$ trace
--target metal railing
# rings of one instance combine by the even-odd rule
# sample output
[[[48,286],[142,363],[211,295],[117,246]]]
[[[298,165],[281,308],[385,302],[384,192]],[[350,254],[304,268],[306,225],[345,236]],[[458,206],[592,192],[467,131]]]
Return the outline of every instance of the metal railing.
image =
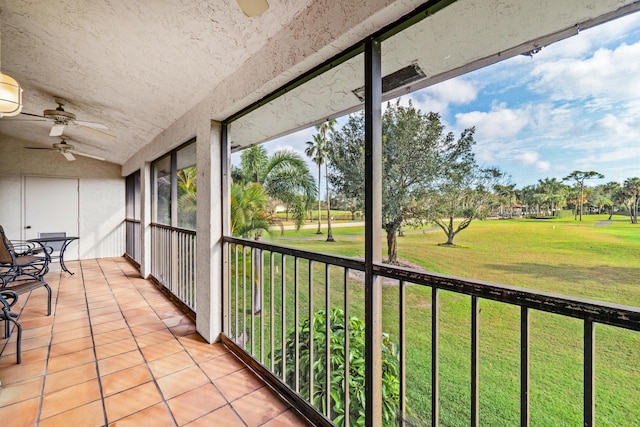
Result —
[[[357,352],[350,329],[354,328],[353,317],[364,317],[364,292],[358,284],[365,269],[364,262],[355,259],[316,253],[247,240],[224,237],[228,260],[228,290],[226,294],[226,334],[258,362],[274,374],[293,391],[306,399],[329,419],[343,416],[339,423],[348,427],[354,420],[347,415],[353,412],[355,391],[348,388],[354,384],[353,357],[345,357],[342,364],[334,364],[336,356]],[[640,331],[640,308],[631,307],[565,296],[379,264],[374,264],[374,273],[394,285],[385,284],[385,292],[396,292],[397,307],[385,306],[384,311],[397,312],[397,329],[394,336],[398,351],[392,354],[398,365],[397,418],[382,425],[404,425],[407,408],[406,351],[408,347],[406,319],[408,310],[406,291],[409,285],[430,288],[431,300],[431,319],[424,319],[425,334],[431,334],[430,372],[423,373],[431,378],[431,410],[428,418],[432,426],[440,426],[442,397],[440,391],[440,350],[442,293],[470,299],[469,349],[470,425],[480,426],[480,302],[484,300],[516,308],[519,312],[519,413],[520,425],[528,427],[530,420],[531,312],[546,312],[582,322],[583,364],[583,425],[592,427],[595,423],[595,324],[607,325],[632,331]],[[345,314],[337,320],[343,325],[335,325],[323,320],[337,307]],[[342,393],[342,407],[337,408],[331,394]],[[381,359],[386,350],[376,352],[366,349],[365,354]],[[331,393],[327,393],[327,384],[331,385]]]
[[[135,261],[140,263],[141,257],[140,238],[141,224],[139,220],[125,219],[126,233],[126,253]]]
[[[196,231],[178,228],[152,223],[151,228],[151,275],[181,301],[195,311],[196,299]]]

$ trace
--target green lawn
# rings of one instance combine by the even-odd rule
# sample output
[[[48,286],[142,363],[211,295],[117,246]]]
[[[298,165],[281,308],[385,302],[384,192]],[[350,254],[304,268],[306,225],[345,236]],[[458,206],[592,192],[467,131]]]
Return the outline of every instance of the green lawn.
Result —
[[[409,230],[398,242],[399,258],[431,271],[569,295],[640,306],[638,283],[640,276],[640,228],[627,222],[614,222],[606,226],[599,224],[606,216],[585,216],[581,224],[572,218],[548,220],[502,220],[476,221],[456,238],[457,248],[438,246],[445,239],[441,231]],[[531,425],[582,425],[582,323],[561,316],[533,311],[531,318]],[[519,425],[519,308],[482,299],[481,306],[480,403],[481,426]],[[629,425],[640,418],[640,334],[598,325],[596,332],[596,408],[598,425],[613,426]],[[440,398],[441,426],[465,426],[469,424],[470,374],[470,297],[441,291],[440,298]],[[428,421],[431,410],[431,289],[409,284],[406,294],[407,365],[408,399],[414,416]],[[271,239],[275,243],[307,250],[351,256],[364,256],[363,227],[334,228],[336,242],[328,243],[313,230],[287,231],[283,237],[274,234]],[[328,294],[331,307],[344,306],[343,271],[330,267],[330,285],[327,293],[324,265],[314,265],[314,309],[324,307]],[[275,347],[281,346],[282,324],[292,329],[294,300],[293,259],[287,258],[285,284],[286,317],[274,316]],[[398,340],[398,286],[384,286],[383,330]],[[308,261],[299,261],[298,296],[301,317],[309,315]],[[363,316],[363,290],[360,280],[350,277],[347,285],[351,314]],[[279,255],[275,260],[274,289],[265,288],[265,307],[273,294],[275,307],[282,305],[282,274]],[[266,325],[265,334],[270,334],[271,316],[266,309],[263,316],[253,317],[258,332],[261,319]],[[270,274],[267,260],[266,278]]]

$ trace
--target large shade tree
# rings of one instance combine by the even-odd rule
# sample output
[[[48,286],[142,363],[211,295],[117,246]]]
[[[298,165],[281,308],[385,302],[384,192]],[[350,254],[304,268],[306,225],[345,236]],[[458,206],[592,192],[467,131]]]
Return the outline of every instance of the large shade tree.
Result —
[[[482,168],[477,164],[472,148],[475,143],[473,136],[474,128],[464,130],[455,147],[443,162],[443,167],[434,181],[434,189],[430,192],[428,202],[429,219],[443,231],[447,239],[444,245],[454,245],[454,239],[462,231],[469,227],[473,220],[480,216],[480,211],[493,196],[492,190],[497,187],[502,188],[509,188],[509,185],[499,183],[505,175],[496,168]]]
[[[404,106],[397,102],[388,104],[382,118],[382,147],[383,167],[382,222],[387,238],[388,263],[397,264],[397,234],[403,224],[421,223],[429,219],[427,202],[433,189],[433,183],[449,166],[449,162],[456,160],[463,154],[459,147],[473,140],[473,132],[467,129],[458,140],[452,133],[445,133],[445,128],[438,113],[423,113],[411,104]],[[331,181],[335,189],[349,198],[354,197],[362,198],[364,194],[364,116],[359,113],[350,116],[346,124],[338,131],[334,133],[333,145],[330,151]]]
[[[598,172],[592,171],[583,171],[575,170],[570,174],[562,179],[575,181],[577,189],[579,190],[578,197],[577,196],[578,203],[577,208],[579,208],[579,216],[581,222],[582,220],[583,212],[583,208],[585,200],[584,188],[584,184],[586,180],[596,179],[600,179],[604,178],[604,175]]]

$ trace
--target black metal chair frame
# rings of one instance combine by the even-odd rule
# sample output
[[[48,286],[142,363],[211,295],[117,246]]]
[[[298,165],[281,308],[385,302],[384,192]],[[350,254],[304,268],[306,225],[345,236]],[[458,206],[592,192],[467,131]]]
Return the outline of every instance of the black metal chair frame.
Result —
[[[27,293],[44,286],[48,293],[47,315],[51,315],[52,307],[52,291],[49,285],[44,281],[44,276],[48,271],[48,264],[50,260],[48,249],[43,250],[28,242],[12,242],[6,236],[1,225],[0,227],[0,307],[1,311],[0,320],[5,320],[5,338],[9,338],[11,332],[10,323],[14,323],[18,332],[17,343],[17,364],[21,363],[21,348],[22,328],[17,320],[18,314],[11,312],[11,308],[16,304],[19,295]]]
[[[11,323],[15,324],[17,331],[16,356],[17,360],[17,364],[21,364],[21,349],[22,327],[16,319],[17,317],[17,313],[13,313],[9,310],[17,303],[18,298],[18,294],[12,290],[2,289],[4,290],[0,290],[0,320],[5,320],[5,339],[9,338],[11,334],[11,330],[10,325]]]
[[[50,252],[47,248],[43,249],[41,246],[30,242],[16,241],[12,241],[7,238],[3,228],[0,224],[0,275],[4,277],[6,283],[19,280],[42,280],[42,277],[49,271]]]

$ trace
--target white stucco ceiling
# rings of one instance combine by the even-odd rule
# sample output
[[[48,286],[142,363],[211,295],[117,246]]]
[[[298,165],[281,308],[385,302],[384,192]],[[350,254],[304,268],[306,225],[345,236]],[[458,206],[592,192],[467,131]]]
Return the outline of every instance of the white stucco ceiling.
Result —
[[[424,0],[269,0],[270,8],[261,17],[247,18],[233,0],[122,0],[100,1],[64,0],[0,0],[2,70],[17,79],[24,88],[24,112],[36,114],[56,107],[54,96],[67,99],[66,110],[76,114],[77,119],[105,124],[115,139],[111,140],[79,128],[68,127],[64,133],[73,140],[78,150],[103,157],[114,163],[124,164],[197,106],[206,105],[211,119],[221,120],[379,29],[416,8]],[[420,58],[431,82],[442,77],[455,68],[507,50],[515,45],[559,31],[637,2],[630,0],[546,0],[535,2],[524,0],[458,0],[440,20],[432,20],[418,35],[407,32],[405,40],[388,40],[385,44],[398,46],[395,56],[386,56],[384,68],[392,71]],[[349,92],[361,85],[360,71],[339,77],[349,86],[343,101],[320,102],[331,98],[326,82],[307,90],[318,100],[315,114],[305,113],[296,103],[304,100],[304,93],[276,107],[303,113],[276,124],[269,109],[264,109],[254,124],[247,123],[242,144],[247,145],[357,106],[357,99]],[[2,134],[27,141],[34,146],[49,146],[59,139],[48,136],[52,123],[21,116],[0,119],[0,144],[7,143]],[[408,44],[409,36],[419,38],[420,52],[415,52],[415,40]],[[452,53],[446,63],[439,57]]]

